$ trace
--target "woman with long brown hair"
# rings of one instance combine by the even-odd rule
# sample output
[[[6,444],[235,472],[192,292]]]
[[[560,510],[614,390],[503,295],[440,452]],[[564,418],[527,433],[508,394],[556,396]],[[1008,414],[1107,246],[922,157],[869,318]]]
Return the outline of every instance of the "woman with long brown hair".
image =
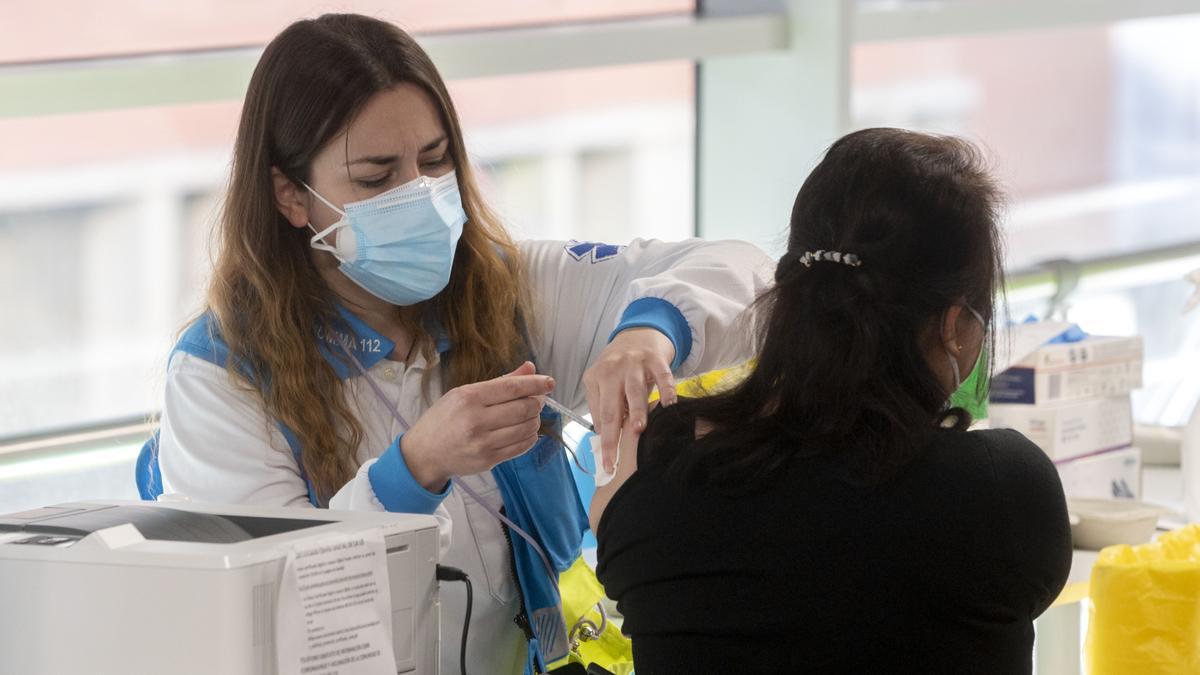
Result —
[[[594,416],[608,468],[613,466],[618,436],[641,433],[650,388],[673,392],[673,373],[712,369],[738,360],[736,317],[767,283],[771,261],[746,243],[639,241],[621,248],[574,242],[513,242],[479,195],[452,101],[434,65],[412,38],[391,24],[357,15],[328,15],[292,24],[266,47],[246,94],[221,222],[219,254],[202,316],[186,328],[170,357],[160,432],[139,461],[139,487],[146,498],[173,492],[204,501],[435,513],[443,521],[443,561],[466,571],[480,591],[466,657],[475,672],[512,673],[541,668],[565,655],[568,641],[553,579],[575,561],[587,522],[556,435],[557,416],[542,409],[545,396]],[[454,636],[463,625],[457,588],[443,590],[443,673],[460,670]]]

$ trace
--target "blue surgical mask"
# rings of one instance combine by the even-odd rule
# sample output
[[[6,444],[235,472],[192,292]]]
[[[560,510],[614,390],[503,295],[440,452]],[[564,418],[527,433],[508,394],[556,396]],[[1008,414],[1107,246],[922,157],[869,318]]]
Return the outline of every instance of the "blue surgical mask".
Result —
[[[340,210],[305,183],[306,188],[325,204],[344,217],[319,233],[313,227],[312,248],[332,253],[341,263],[339,270],[354,282],[372,294],[394,305],[409,306],[430,299],[442,291],[448,284],[456,248],[467,218],[462,205],[455,171],[437,178],[421,177],[366,200],[348,203]],[[333,231],[338,231],[336,247],[323,242]]]

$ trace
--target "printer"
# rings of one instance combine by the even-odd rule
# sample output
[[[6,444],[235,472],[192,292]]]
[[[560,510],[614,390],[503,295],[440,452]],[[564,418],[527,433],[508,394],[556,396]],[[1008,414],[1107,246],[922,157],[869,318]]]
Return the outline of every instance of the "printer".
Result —
[[[0,672],[27,675],[187,675],[276,675],[276,610],[290,545],[325,535],[383,534],[392,618],[392,637],[397,673],[437,673],[439,609],[435,569],[440,551],[436,519],[422,515],[217,505],[182,502],[104,502],[68,503],[0,517]]]

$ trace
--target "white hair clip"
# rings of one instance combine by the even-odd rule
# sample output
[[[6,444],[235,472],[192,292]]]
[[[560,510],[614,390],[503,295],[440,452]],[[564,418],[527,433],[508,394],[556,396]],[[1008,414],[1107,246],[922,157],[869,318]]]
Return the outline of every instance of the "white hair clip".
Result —
[[[859,267],[862,263],[856,254],[845,254],[841,252],[833,251],[816,250],[806,252],[799,258],[799,262],[806,267],[811,267],[813,262],[828,261],[847,265],[853,267]]]

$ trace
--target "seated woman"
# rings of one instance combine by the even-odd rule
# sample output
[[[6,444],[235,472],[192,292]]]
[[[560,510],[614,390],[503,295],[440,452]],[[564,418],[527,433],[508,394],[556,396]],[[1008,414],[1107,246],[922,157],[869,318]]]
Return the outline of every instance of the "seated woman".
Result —
[[[1029,673],[1035,618],[1050,606],[1066,581],[1072,553],[1065,499],[1055,468],[1041,450],[1015,431],[967,431],[969,416],[947,402],[981,359],[990,338],[993,301],[1003,282],[998,190],[973,146],[961,140],[891,129],[868,129],[836,141],[802,187],[792,211],[788,251],[778,263],[775,286],[758,301],[758,366],[733,389],[655,410],[637,448],[623,448],[617,479],[596,492],[591,515],[598,542],[598,575],[623,614],[639,675],[682,672]]]

